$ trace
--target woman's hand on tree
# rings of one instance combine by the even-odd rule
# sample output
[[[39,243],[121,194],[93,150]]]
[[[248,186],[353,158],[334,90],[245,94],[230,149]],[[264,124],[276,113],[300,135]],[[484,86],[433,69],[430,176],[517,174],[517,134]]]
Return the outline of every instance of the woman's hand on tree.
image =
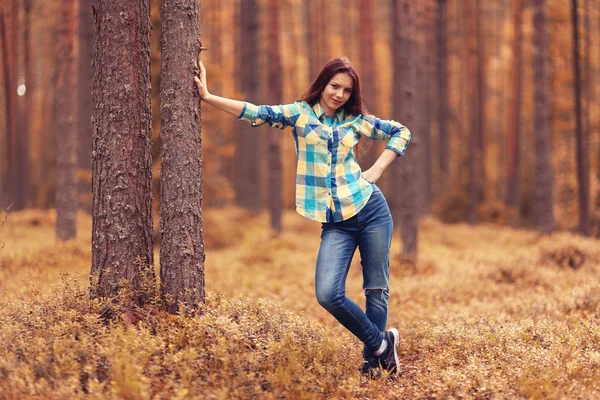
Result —
[[[200,78],[199,78],[195,76],[194,79],[199,92],[199,94],[202,100],[206,101],[206,100],[210,95],[207,88],[206,77],[206,70],[201,60],[199,60],[199,66]]]

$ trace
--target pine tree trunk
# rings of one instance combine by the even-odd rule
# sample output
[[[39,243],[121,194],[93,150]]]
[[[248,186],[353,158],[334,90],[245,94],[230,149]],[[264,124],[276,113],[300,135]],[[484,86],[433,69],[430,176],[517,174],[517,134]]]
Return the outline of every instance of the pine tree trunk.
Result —
[[[3,209],[9,206],[12,202],[12,184],[11,173],[12,149],[13,131],[17,129],[14,125],[14,102],[13,100],[15,87],[12,78],[12,61],[9,46],[11,42],[9,35],[8,27],[6,22],[8,18],[4,10],[0,9],[0,42],[2,45],[2,64],[4,81],[3,86],[5,91],[3,105],[5,109],[4,113],[6,125],[5,127],[6,143],[3,144],[5,155],[0,161],[4,164],[2,170],[7,170],[6,178],[2,180],[0,188],[1,192],[0,207]]]
[[[124,0],[120,2],[100,0],[96,3],[95,26],[95,39],[93,65],[94,75],[93,93],[92,144],[92,192],[93,196],[92,259],[92,296],[111,297],[117,293],[122,279],[128,280],[134,292],[134,299],[139,305],[144,303],[145,295],[139,292],[144,277],[154,278],[153,261],[151,128],[150,87],[150,0]]]
[[[259,145],[257,133],[248,124],[244,124],[235,141],[235,183],[236,203],[250,211],[255,212],[260,211],[262,198],[260,181]],[[242,76],[241,87],[245,101],[256,102],[259,95],[259,69],[258,56],[255,51],[258,40],[258,14],[259,8],[256,0],[241,0],[240,18],[241,22],[241,40],[240,47],[241,53],[240,68]]]
[[[583,132],[582,119],[582,99],[580,63],[578,11],[578,0],[572,0],[572,10],[573,48],[574,84],[576,131],[576,149],[577,171],[577,178],[579,189],[579,229],[581,233],[588,234],[589,204],[589,177],[588,154],[587,150],[588,146],[587,135]]]
[[[413,108],[415,73],[410,55],[413,48],[414,35],[412,25],[414,15],[413,2],[409,0],[392,0],[392,18],[394,51],[393,52],[394,82],[393,95],[394,113],[392,117],[410,129],[416,121]],[[418,139],[412,141],[407,150],[406,155],[396,160],[392,166],[392,181],[396,182],[392,196],[393,217],[399,227],[403,246],[399,261],[406,263],[415,263],[417,259],[418,239],[418,219],[416,199],[415,176],[417,162],[420,149]]]
[[[547,49],[548,45],[546,27],[545,0],[534,0],[534,13],[533,17],[534,29],[534,99],[535,105],[534,109],[535,161],[535,213],[537,228],[544,233],[551,233],[554,228],[553,204],[554,180],[551,158],[550,131],[548,113],[548,79],[546,66],[547,62]]]
[[[521,68],[522,60],[521,52],[522,30],[522,18],[523,0],[513,0],[513,17],[514,33],[512,45],[513,58],[511,82],[512,86],[512,94],[509,106],[509,111],[507,153],[506,157],[508,170],[507,179],[507,204],[518,209],[520,192],[519,186],[520,166],[520,143],[522,94],[521,96],[522,80]]]
[[[268,137],[269,144],[268,153],[268,162],[269,186],[268,204],[270,216],[271,227],[277,235],[281,233],[282,227],[282,220],[281,222],[283,208],[282,189],[282,172],[281,149],[280,141],[281,137],[280,132],[276,132],[270,131]],[[269,35],[268,40],[269,58],[268,69],[270,94],[273,96],[273,102],[278,104],[282,102],[283,98],[282,66],[281,55],[279,49],[279,0],[269,0]]]
[[[479,29],[479,10],[476,0],[469,0],[466,5],[466,17],[468,28],[468,57],[466,61],[467,69],[467,75],[473,78],[468,82],[470,107],[469,142],[469,222],[473,224],[477,223],[477,210],[479,202],[482,179],[481,161],[482,157],[482,130],[481,121],[483,110],[482,97],[481,93],[482,89],[482,78],[480,58],[481,51],[479,47],[481,41]]]
[[[57,137],[56,138],[56,210],[57,214],[56,231],[58,239],[64,241],[74,238],[76,234],[76,218],[78,207],[78,199],[76,175],[77,151],[77,57],[77,14],[78,0],[63,0],[62,5],[59,38],[56,96],[55,104]]]
[[[88,171],[91,167],[91,147],[92,125],[91,121],[92,113],[92,96],[93,78],[92,63],[94,44],[94,18],[92,8],[96,0],[80,0],[79,16],[78,65],[78,117],[77,121],[78,133],[78,167]],[[89,192],[90,188],[86,185],[84,191]]]
[[[449,171],[450,149],[449,108],[450,107],[448,85],[448,39],[447,32],[448,10],[448,0],[438,0],[437,19],[437,54],[438,101],[438,124],[439,146],[439,162],[441,187],[442,191],[448,182],[447,178]]]
[[[161,85],[160,89],[161,105],[161,141],[162,145],[160,223],[161,239],[160,258],[163,293],[173,300],[168,306],[169,313],[178,313],[180,301],[192,310],[205,301],[204,284],[204,271],[205,253],[202,216],[202,152],[200,99],[193,80],[194,73],[198,74],[197,58],[200,53],[200,0],[182,0],[178,2],[163,0],[161,4]]]
[[[18,157],[18,105],[16,93],[17,91],[17,74],[18,58],[17,54],[18,36],[17,24],[18,20],[18,2],[14,1],[11,4],[10,13],[5,10],[2,14],[3,17],[1,26],[3,62],[4,66],[5,90],[6,112],[6,121],[7,125],[6,136],[6,150],[7,154],[6,161],[7,176],[6,183],[6,202],[10,205],[13,210],[19,210],[24,207],[19,200],[19,174],[17,161]]]
[[[359,38],[360,56],[361,94],[369,113],[377,115],[377,111],[376,102],[377,98],[374,60],[376,60],[375,53],[374,28],[373,23],[373,5],[371,0],[360,0],[359,11],[359,18],[360,40]],[[358,160],[363,171],[371,168],[378,158],[381,151],[377,141],[361,136],[360,143],[357,148]]]

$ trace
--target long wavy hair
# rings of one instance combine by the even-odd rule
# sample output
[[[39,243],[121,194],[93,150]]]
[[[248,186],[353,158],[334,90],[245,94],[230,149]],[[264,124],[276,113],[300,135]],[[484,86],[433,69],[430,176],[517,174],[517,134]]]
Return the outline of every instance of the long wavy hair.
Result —
[[[363,102],[360,90],[360,80],[358,74],[349,59],[345,57],[333,59],[324,65],[315,80],[299,101],[304,101],[311,106],[319,102],[322,92],[333,77],[338,73],[345,73],[351,76],[353,80],[353,85],[351,95],[349,99],[342,107],[347,114],[356,116],[368,114]]]

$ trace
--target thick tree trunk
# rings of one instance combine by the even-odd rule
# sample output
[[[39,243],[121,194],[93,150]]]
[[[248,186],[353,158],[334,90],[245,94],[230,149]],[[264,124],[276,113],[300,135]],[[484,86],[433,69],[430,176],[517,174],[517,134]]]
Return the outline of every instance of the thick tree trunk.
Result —
[[[145,299],[144,294],[137,292],[144,277],[154,278],[153,260],[152,192],[150,80],[150,0],[124,0],[120,2],[100,0],[96,3],[95,26],[93,105],[92,132],[92,189],[93,197],[92,260],[92,297],[102,296],[111,297],[117,293],[122,279],[127,279],[134,291],[134,300],[141,305]]]
[[[192,310],[205,301],[204,284],[204,271],[205,253],[202,216],[202,152],[200,99],[193,80],[194,74],[198,74],[198,56],[200,52],[200,0],[182,0],[178,2],[163,0],[161,4],[161,141],[162,145],[160,226],[161,236],[160,261],[160,272],[164,295],[170,297],[169,312],[174,313],[179,312],[179,301]]]
[[[392,0],[392,10],[393,42],[395,47],[393,53],[394,80],[393,97],[394,110],[398,110],[392,117],[410,129],[415,122],[414,107],[414,92],[415,72],[410,55],[412,50],[414,38],[413,27],[414,8],[412,0]],[[403,245],[400,257],[400,262],[415,263],[417,259],[418,239],[418,215],[417,210],[415,180],[419,149],[418,139],[411,142],[405,156],[395,160],[392,169],[392,177],[394,192],[392,196],[393,215],[400,232]]]
[[[582,119],[582,99],[580,63],[578,11],[578,0],[572,0],[572,8],[573,52],[574,84],[576,131],[576,149],[577,171],[577,178],[579,189],[579,229],[581,233],[588,234],[589,204],[589,176],[587,135],[583,132]]]
[[[549,233],[554,230],[553,197],[554,180],[551,157],[550,131],[548,113],[548,79],[546,66],[547,62],[547,48],[548,44],[546,31],[545,0],[534,0],[534,13],[533,17],[534,29],[533,35],[534,47],[534,113],[535,166],[535,215],[537,228],[544,233]]]
[[[78,199],[76,173],[77,153],[77,48],[77,29],[78,23],[77,14],[78,0],[63,0],[60,23],[57,74],[56,99],[55,103],[56,111],[56,130],[58,134],[56,140],[56,208],[57,215],[56,226],[57,239],[64,241],[74,238],[76,234],[76,218],[78,206]]]
[[[282,189],[282,172],[281,149],[280,141],[281,137],[280,132],[276,132],[270,131],[268,137],[269,144],[268,153],[268,165],[269,183],[268,204],[270,216],[271,227],[277,235],[281,233],[282,227],[282,220],[281,222],[283,208]],[[281,56],[279,48],[279,0],[269,0],[269,33],[268,40],[269,58],[268,69],[270,94],[273,96],[273,103],[281,103],[283,99],[282,65]]]
[[[92,99],[93,77],[92,62],[94,46],[94,18],[92,8],[96,0],[80,0],[79,18],[78,63],[78,116],[77,120],[78,134],[78,167],[87,170],[91,169],[91,156],[92,152],[91,147],[92,125],[91,121],[92,113]],[[89,192],[90,188],[86,185],[84,191]]]
[[[259,144],[257,133],[248,124],[244,124],[235,141],[235,183],[236,203],[250,211],[255,212],[260,211],[262,198],[260,181],[260,166],[258,154]],[[241,39],[240,47],[241,51],[240,68],[242,75],[241,87],[245,100],[256,103],[259,93],[259,67],[258,56],[255,51],[258,40],[258,14],[259,8],[256,0],[241,0],[240,17],[241,21]]]

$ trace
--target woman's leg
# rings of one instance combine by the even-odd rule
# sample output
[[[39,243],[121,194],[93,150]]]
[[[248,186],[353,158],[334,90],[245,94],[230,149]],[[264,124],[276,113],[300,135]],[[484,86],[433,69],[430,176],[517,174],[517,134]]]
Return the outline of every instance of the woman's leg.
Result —
[[[345,283],[353,255],[356,249],[358,228],[356,218],[352,218],[343,222],[323,224],[322,239],[318,257],[315,277],[316,295],[320,305],[333,315],[339,322],[370,348],[377,348],[382,343],[383,333],[367,316],[363,310],[346,296]]]
[[[389,268],[391,243],[393,232],[393,223],[388,205],[381,191],[376,188],[364,209],[358,215],[360,230],[357,243],[361,257],[361,261],[363,276],[363,287],[366,298],[366,316],[377,326],[380,331],[385,331],[388,317],[389,279]],[[364,352],[365,359],[372,355],[372,350],[365,345]]]

